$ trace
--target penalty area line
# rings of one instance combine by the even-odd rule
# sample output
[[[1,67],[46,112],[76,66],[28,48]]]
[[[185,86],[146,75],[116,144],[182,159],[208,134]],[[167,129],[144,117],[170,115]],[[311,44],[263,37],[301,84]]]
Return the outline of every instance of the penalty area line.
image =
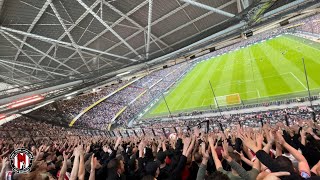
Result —
[[[291,75],[302,85],[305,89],[306,91],[307,89],[307,87],[296,77],[294,73],[290,72]]]

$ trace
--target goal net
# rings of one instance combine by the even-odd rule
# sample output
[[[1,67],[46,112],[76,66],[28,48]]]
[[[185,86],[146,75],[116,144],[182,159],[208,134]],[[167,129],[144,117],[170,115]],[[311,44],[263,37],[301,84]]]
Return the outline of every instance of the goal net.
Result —
[[[239,94],[237,93],[235,94],[226,95],[222,96],[219,96],[214,99],[214,103],[217,108],[217,105],[221,106],[225,106],[232,105],[241,104],[241,99]]]

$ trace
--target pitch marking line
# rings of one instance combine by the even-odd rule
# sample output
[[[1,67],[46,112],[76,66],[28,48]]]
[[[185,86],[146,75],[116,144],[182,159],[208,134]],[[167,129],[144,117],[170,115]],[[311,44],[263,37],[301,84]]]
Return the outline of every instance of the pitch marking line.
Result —
[[[306,91],[307,89],[307,87],[296,77],[294,73],[290,72],[291,75],[302,85],[305,89]]]
[[[259,98],[261,98],[260,93],[258,89],[256,89],[257,93]]]
[[[203,99],[201,106],[203,106],[204,102],[206,99]]]
[[[182,99],[179,103],[177,107],[178,109],[185,98],[187,96],[183,95],[182,98]],[[175,107],[175,106],[174,105],[174,107]]]

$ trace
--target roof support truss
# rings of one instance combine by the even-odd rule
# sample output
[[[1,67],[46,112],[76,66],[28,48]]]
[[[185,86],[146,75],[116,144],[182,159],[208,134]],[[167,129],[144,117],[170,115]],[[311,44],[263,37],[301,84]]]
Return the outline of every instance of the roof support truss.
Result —
[[[188,6],[190,4],[186,3],[181,6],[180,6],[172,11],[171,11],[167,14],[161,17],[154,21],[153,21],[151,25],[154,25],[169,17],[182,9]],[[142,7],[149,2],[146,0],[137,6],[132,10],[129,12],[128,12],[126,16],[128,16],[130,15]],[[140,30],[135,33],[134,33],[125,39],[127,41],[134,37],[140,33],[146,30],[144,29],[146,28],[141,28]],[[105,51],[105,52],[110,51],[110,50],[115,48],[122,44],[121,40],[120,42],[114,45],[106,50]],[[115,23],[118,23],[118,21],[121,21],[126,18],[123,16]],[[125,56],[130,54],[132,52],[130,52],[125,55]],[[103,65],[101,68],[105,67],[107,65]],[[107,32],[107,30],[100,33],[103,34],[101,33]],[[138,50],[140,49],[145,46],[141,46],[143,47],[138,48]],[[95,38],[91,40],[97,40]],[[89,61],[94,60],[92,59],[88,61],[91,62]],[[94,42],[92,41],[89,43]],[[168,46],[169,48],[171,47],[169,46]],[[212,13],[211,10],[210,12]],[[160,39],[159,37],[158,39]],[[98,39],[98,36],[97,37]]]
[[[48,71],[41,69],[43,68],[38,68],[33,66],[22,64],[22,63],[9,60],[6,60],[0,59],[0,62],[14,65],[24,67],[30,69],[34,69],[40,71],[46,72]],[[51,72],[53,74],[66,77],[68,75],[63,75],[59,73]]]
[[[134,25],[138,27],[141,31],[143,31],[146,29],[143,27],[127,15],[123,13],[119,10],[113,6],[109,3],[105,1],[104,2],[105,6],[106,5],[113,10],[123,17],[124,17],[130,22]],[[161,49],[161,48],[156,41],[158,41],[165,46],[171,48],[170,46],[156,36],[151,32],[151,38],[156,45]]]
[[[152,15],[152,8],[153,0],[149,0],[148,18],[148,26],[147,37],[146,52],[146,59],[150,58],[149,57],[150,44],[151,32]]]
[[[249,1],[247,0],[241,0],[243,7],[243,9],[247,9],[245,8],[249,7]]]
[[[89,13],[88,9],[87,11],[84,12],[76,21],[68,30],[69,32],[73,30]],[[100,0],[96,0],[91,6],[90,9],[93,9],[99,4]],[[67,35],[65,31],[57,40],[61,40]],[[53,48],[55,48],[55,45],[52,45],[48,50],[46,53],[46,54],[50,53]],[[40,64],[45,58],[45,56],[43,56],[39,61]],[[57,67],[60,67],[60,63],[59,66]],[[65,63],[64,61],[63,63]]]
[[[237,0],[237,6],[238,12],[239,14],[242,10],[241,4],[241,0]]]
[[[8,70],[12,73],[16,74],[17,73],[11,70],[12,68],[12,66],[9,66],[7,62],[3,63],[5,62],[0,62],[0,63],[4,68]],[[37,80],[41,81],[43,80],[33,75],[31,75],[19,69],[14,68],[16,69],[15,70],[20,72],[24,74],[28,77],[30,76],[31,77]]]
[[[108,29],[105,29],[97,35],[92,39],[83,45],[85,47],[89,45],[103,35],[109,31]],[[126,16],[128,16],[132,14],[148,3],[148,0],[145,0],[126,14]],[[73,28],[84,18],[89,14],[89,9],[87,9],[85,13],[81,15],[79,19],[75,22],[75,25],[70,27],[69,29]],[[122,16],[118,20],[111,25],[109,26],[112,28],[114,27],[124,20],[125,18],[126,17]],[[95,7],[102,1],[98,0],[90,7],[91,10],[95,8]],[[66,60],[62,62],[65,63],[75,55],[76,55],[77,52],[75,52],[66,59]],[[115,63],[121,64],[123,64],[119,62],[114,60],[106,59],[109,61],[111,61]],[[95,58],[91,58],[87,63],[88,63],[92,62]],[[82,65],[78,67],[75,69],[77,70],[84,66],[85,65]],[[60,64],[54,69],[58,69],[61,65]],[[62,39],[66,34],[64,32]],[[113,66],[109,63],[104,66],[110,65]],[[104,52],[108,52],[110,49],[109,47],[109,49]],[[120,40],[120,42],[116,44],[120,44],[122,43]],[[137,60],[131,59],[131,61],[135,61]],[[97,56],[99,57],[102,53],[101,53]],[[49,53],[51,51],[49,48],[50,51],[46,51]],[[54,46],[50,47],[53,48]],[[141,29],[140,33],[142,31]],[[130,58],[125,58],[128,59]]]
[[[28,84],[28,82],[17,79],[14,79],[7,76],[3,75],[0,74],[0,77],[4,79],[13,83],[14,84],[23,85]]]
[[[42,16],[46,10],[48,6],[51,2],[53,0],[47,0],[42,7],[29,27],[27,31],[29,33],[31,32],[36,24]],[[20,45],[14,59],[14,61],[16,61],[18,57],[21,52],[21,49],[23,49],[24,44],[26,41],[28,36],[24,36],[23,41]],[[14,69],[14,66],[13,67]]]
[[[51,50],[55,47],[55,44],[61,44],[63,47],[63,45],[73,47],[72,43],[65,42],[60,40],[56,40],[51,38],[46,37],[34,34],[21,31],[5,27],[1,26],[0,27],[0,31],[5,32],[7,31],[23,35],[46,42],[54,44],[52,49]],[[82,46],[77,46],[81,49],[97,53],[102,54],[103,54],[119,58],[126,59],[130,59],[122,56],[121,56],[105,52],[90,48]],[[44,53],[43,51],[42,53]]]
[[[91,71],[91,69],[87,64],[83,56],[81,51],[80,51],[79,47],[75,41],[74,40],[67,28],[62,20],[61,16],[60,15],[57,10],[53,4],[54,3],[50,3],[50,5],[52,9],[57,17],[65,32],[71,41],[73,46],[76,50],[81,58],[83,62],[86,66],[89,71]]]
[[[89,10],[90,14],[91,14],[104,26],[114,35],[124,44],[134,53],[138,56],[140,57],[139,53],[134,50],[120,35],[116,32],[106,23],[95,13],[84,3],[83,4],[82,0],[77,0],[81,6],[82,5],[86,10]]]
[[[43,71],[47,73],[50,77],[54,78],[54,76],[48,72],[48,71],[44,69],[31,57],[19,47],[14,42],[10,40],[11,39],[6,36],[8,35],[6,35],[2,32],[0,32],[1,35],[7,39],[7,41],[8,41],[19,50],[29,59],[38,67]],[[14,72],[14,65],[13,68],[12,72]],[[23,45],[25,43],[24,41]],[[12,64],[15,65],[17,64]]]
[[[118,20],[111,25],[111,27],[115,27],[117,25],[129,16],[135,12],[148,3],[148,0],[146,0],[144,1],[128,12],[125,16],[121,16]],[[108,32],[108,29],[106,29],[100,33],[95,37],[86,43],[84,46],[87,46],[93,42],[101,36],[107,32]],[[134,36],[138,34],[143,31],[144,31],[144,28],[141,29],[135,33],[126,38],[125,40],[131,39]],[[113,46],[104,51],[105,52],[107,52],[123,43],[121,41],[119,42]],[[86,63],[89,63],[95,59],[96,58],[92,58]],[[76,68],[76,70],[77,70],[84,66],[82,64],[80,67]],[[75,54],[74,52],[69,58],[73,57]],[[119,63],[118,61],[114,60],[113,60],[114,62]],[[105,65],[103,65],[103,67],[107,66],[107,64]]]
[[[74,72],[79,74],[80,73],[67,65],[62,63],[51,56],[45,53],[31,45],[25,42],[25,45],[38,52],[39,53],[40,53],[50,59],[51,59],[56,62],[60,64],[61,64]],[[22,40],[9,33],[2,29],[4,28],[2,26],[0,29],[0,33],[1,32],[16,40],[20,42],[24,42]]]
[[[192,0],[181,0],[183,1],[190,4],[198,7],[201,8],[211,11],[212,11],[219,14],[229,17],[234,17],[235,15],[221,10],[216,8],[214,8],[210,6],[197,2],[196,2]]]
[[[159,37],[159,39],[164,38],[164,37],[169,35],[189,25],[193,23],[210,15],[214,13],[213,11],[212,11],[207,12],[207,13],[200,16],[199,17],[194,19],[183,25],[178,27],[163,35]],[[216,8],[218,9],[222,9],[236,2],[236,0],[232,0],[228,2]],[[187,6],[187,4],[185,4],[176,9],[182,10],[181,9]],[[145,46],[143,45],[136,49],[139,50]],[[161,21],[157,20],[152,23],[153,24]],[[133,35],[128,37],[129,38],[134,37],[135,35],[134,33]],[[126,56],[128,55],[132,52],[128,52],[128,53],[123,56]],[[157,52],[153,52],[152,54],[159,52],[160,51],[155,51]],[[174,10],[170,12],[176,12],[176,10]],[[160,18],[162,21],[164,16]],[[101,68],[105,67],[105,65],[104,64]],[[201,33],[202,32],[198,32],[197,34]],[[170,14],[169,12],[168,14]]]

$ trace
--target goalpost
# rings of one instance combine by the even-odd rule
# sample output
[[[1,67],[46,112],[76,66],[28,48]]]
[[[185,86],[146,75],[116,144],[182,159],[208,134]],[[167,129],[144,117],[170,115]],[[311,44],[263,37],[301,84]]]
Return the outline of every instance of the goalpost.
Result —
[[[225,106],[232,105],[241,104],[241,100],[240,95],[239,93],[234,93],[236,94],[232,94],[221,96],[217,96],[219,97],[214,98],[214,103],[217,108],[217,104],[219,106]]]

